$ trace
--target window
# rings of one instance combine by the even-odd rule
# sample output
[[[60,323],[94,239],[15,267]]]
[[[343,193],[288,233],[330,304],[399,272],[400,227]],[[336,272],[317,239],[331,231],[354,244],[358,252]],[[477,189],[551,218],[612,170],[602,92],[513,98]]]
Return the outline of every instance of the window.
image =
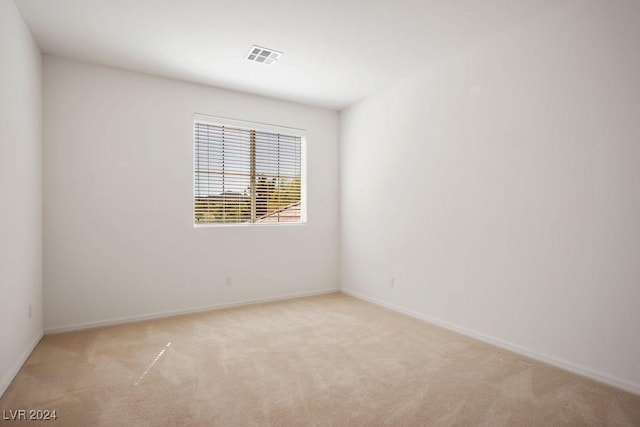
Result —
[[[306,223],[304,160],[305,132],[299,130],[197,115],[194,120],[194,224],[198,225]]]

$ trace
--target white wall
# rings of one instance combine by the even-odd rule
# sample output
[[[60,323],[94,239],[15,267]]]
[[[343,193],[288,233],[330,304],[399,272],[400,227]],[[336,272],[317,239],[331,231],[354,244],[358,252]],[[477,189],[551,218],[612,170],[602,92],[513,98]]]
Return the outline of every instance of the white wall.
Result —
[[[46,56],[44,60],[44,89],[45,263],[45,330],[57,330],[88,324],[234,303],[338,288],[338,113],[239,93]],[[192,216],[193,113],[205,114],[306,129],[308,140],[308,221],[307,225],[218,228],[194,228]],[[232,286],[224,286],[225,276],[231,276]]]
[[[341,279],[343,289],[454,327],[640,393],[640,109],[640,1],[598,1],[570,1],[483,42],[349,108],[341,114]],[[395,277],[396,288],[387,286],[388,278]]]
[[[42,101],[41,92],[41,55],[12,0],[0,0],[0,305],[0,396],[3,393],[42,335],[42,165],[41,120]],[[29,304],[32,304],[32,316],[29,318]]]

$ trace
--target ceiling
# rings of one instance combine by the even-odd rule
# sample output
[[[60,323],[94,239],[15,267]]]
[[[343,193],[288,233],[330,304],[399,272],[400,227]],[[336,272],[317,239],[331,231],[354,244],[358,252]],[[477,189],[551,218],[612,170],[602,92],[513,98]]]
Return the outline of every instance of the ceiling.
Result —
[[[239,0],[232,1],[211,0],[15,0],[42,51],[49,54],[189,81],[335,109],[341,109],[428,65],[525,19],[555,4],[560,0]],[[248,61],[244,57],[253,43],[285,53],[277,64],[270,66]]]

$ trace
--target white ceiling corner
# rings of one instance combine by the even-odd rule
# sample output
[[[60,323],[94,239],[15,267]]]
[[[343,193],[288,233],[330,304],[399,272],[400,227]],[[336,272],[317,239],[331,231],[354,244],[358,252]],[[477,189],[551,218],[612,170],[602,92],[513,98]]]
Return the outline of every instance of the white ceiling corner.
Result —
[[[442,58],[512,25],[559,1],[555,0],[344,0],[337,1],[265,0],[213,1],[209,0],[15,0],[42,51],[48,54],[221,87],[334,109],[341,109],[382,88]],[[283,52],[283,56],[271,67],[244,59],[248,50],[254,44]]]

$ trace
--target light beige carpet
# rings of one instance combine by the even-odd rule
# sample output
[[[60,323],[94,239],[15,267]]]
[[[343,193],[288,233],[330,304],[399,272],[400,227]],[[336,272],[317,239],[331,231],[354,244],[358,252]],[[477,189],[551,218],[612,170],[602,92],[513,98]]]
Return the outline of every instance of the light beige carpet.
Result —
[[[640,397],[638,397],[338,293],[334,294],[47,336],[42,340],[0,401],[0,410],[21,409],[56,409],[58,418],[55,423],[39,421],[36,425],[103,426],[219,425],[224,426],[268,425],[277,426],[331,425],[335,426],[502,425],[640,425]],[[10,425],[28,425],[24,422],[5,422]]]

